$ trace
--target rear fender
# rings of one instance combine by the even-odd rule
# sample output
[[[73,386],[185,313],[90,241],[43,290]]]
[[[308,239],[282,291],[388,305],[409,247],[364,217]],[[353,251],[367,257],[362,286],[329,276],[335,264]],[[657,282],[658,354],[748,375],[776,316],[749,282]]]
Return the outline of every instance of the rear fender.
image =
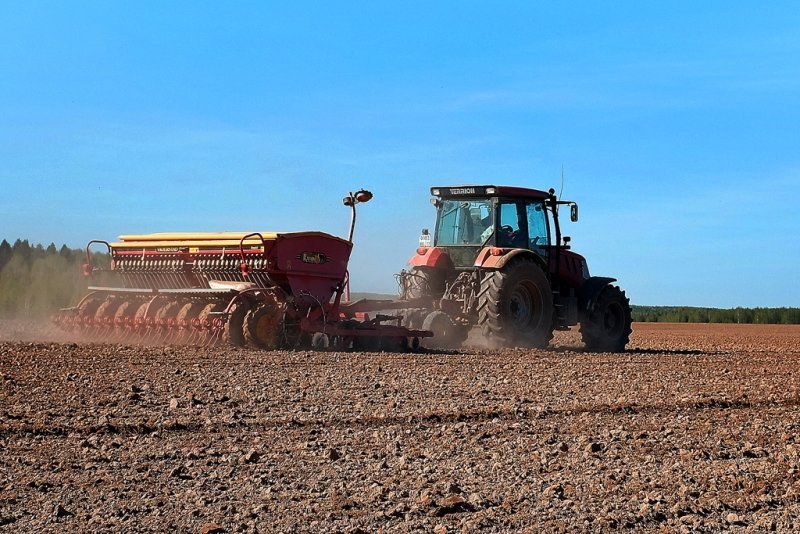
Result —
[[[409,264],[414,267],[429,267],[449,271],[454,269],[454,265],[449,255],[443,248],[437,247],[420,247],[415,255],[409,260]]]
[[[607,286],[616,281],[617,279],[609,277],[590,277],[581,285],[577,292],[579,314],[583,316],[589,312],[593,306],[602,290]]]
[[[486,269],[497,270],[501,269],[512,260],[523,257],[534,260],[547,274],[545,263],[541,257],[527,249],[507,249],[492,247],[485,247],[478,255],[473,266]]]

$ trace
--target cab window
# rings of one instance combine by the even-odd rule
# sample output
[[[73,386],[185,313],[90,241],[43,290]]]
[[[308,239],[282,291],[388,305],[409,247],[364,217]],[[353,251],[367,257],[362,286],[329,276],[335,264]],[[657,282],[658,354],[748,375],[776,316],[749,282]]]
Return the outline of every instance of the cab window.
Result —
[[[469,245],[473,246],[482,244],[492,233],[493,210],[490,200],[482,199],[478,200],[445,200],[438,212],[437,237],[437,246],[460,245]]]
[[[529,248],[534,251],[539,253],[544,254],[544,249],[549,243],[548,226],[545,207],[542,203],[539,202],[535,203],[531,203],[527,205],[527,217],[529,241]]]

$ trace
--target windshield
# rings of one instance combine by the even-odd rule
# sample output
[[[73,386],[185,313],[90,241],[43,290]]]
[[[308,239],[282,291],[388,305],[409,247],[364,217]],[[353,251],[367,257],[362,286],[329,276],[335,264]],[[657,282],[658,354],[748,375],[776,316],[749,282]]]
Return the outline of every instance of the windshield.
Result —
[[[479,200],[443,200],[438,213],[436,246],[459,245],[483,245],[491,236],[493,232],[493,211],[491,202],[488,198]]]

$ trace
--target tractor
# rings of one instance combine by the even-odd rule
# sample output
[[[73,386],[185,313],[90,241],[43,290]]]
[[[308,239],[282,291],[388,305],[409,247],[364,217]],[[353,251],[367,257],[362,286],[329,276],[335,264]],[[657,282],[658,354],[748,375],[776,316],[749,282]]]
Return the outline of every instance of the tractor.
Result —
[[[571,250],[570,238],[561,234],[558,208],[569,207],[570,221],[578,221],[578,207],[575,202],[558,199],[553,188],[548,191],[519,187],[484,185],[431,187],[432,203],[436,209],[436,226],[432,237],[427,229],[423,230],[419,247],[409,262],[410,268],[399,273],[400,298],[409,306],[404,311],[404,325],[434,332],[428,346],[459,347],[474,327],[479,327],[489,347],[547,347],[555,330],[565,330],[578,323],[585,347],[590,351],[623,352],[631,334],[631,312],[628,298],[611,277],[591,276],[585,258]]]

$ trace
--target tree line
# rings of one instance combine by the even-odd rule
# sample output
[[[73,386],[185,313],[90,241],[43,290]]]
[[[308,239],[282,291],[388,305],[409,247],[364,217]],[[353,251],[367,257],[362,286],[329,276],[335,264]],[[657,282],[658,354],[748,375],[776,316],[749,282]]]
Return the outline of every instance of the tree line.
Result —
[[[46,247],[40,244],[31,245],[28,240],[17,239],[12,245],[5,238],[0,244],[0,317],[39,317],[46,316],[61,308],[75,305],[86,291],[87,281],[82,275],[81,267],[85,260],[85,251],[62,246],[58,249],[53,242]],[[632,306],[632,319],[638,322],[732,323],[781,324],[800,324],[800,308],[744,308],[740,307],[727,309],[677,306]],[[101,264],[107,262],[107,254],[92,253]]]
[[[773,308],[746,308],[740,307],[727,309],[678,306],[632,306],[632,320],[638,322],[708,323],[776,324],[800,324],[800,308],[787,307]]]
[[[46,247],[39,244],[31,245],[28,240],[17,239],[12,245],[5,238],[0,244],[0,317],[6,318],[17,317],[39,317],[46,316],[61,308],[74,305],[86,291],[87,281],[82,275],[81,266],[85,259],[85,253],[79,249],[72,249],[63,244],[59,249],[52,243]]]

